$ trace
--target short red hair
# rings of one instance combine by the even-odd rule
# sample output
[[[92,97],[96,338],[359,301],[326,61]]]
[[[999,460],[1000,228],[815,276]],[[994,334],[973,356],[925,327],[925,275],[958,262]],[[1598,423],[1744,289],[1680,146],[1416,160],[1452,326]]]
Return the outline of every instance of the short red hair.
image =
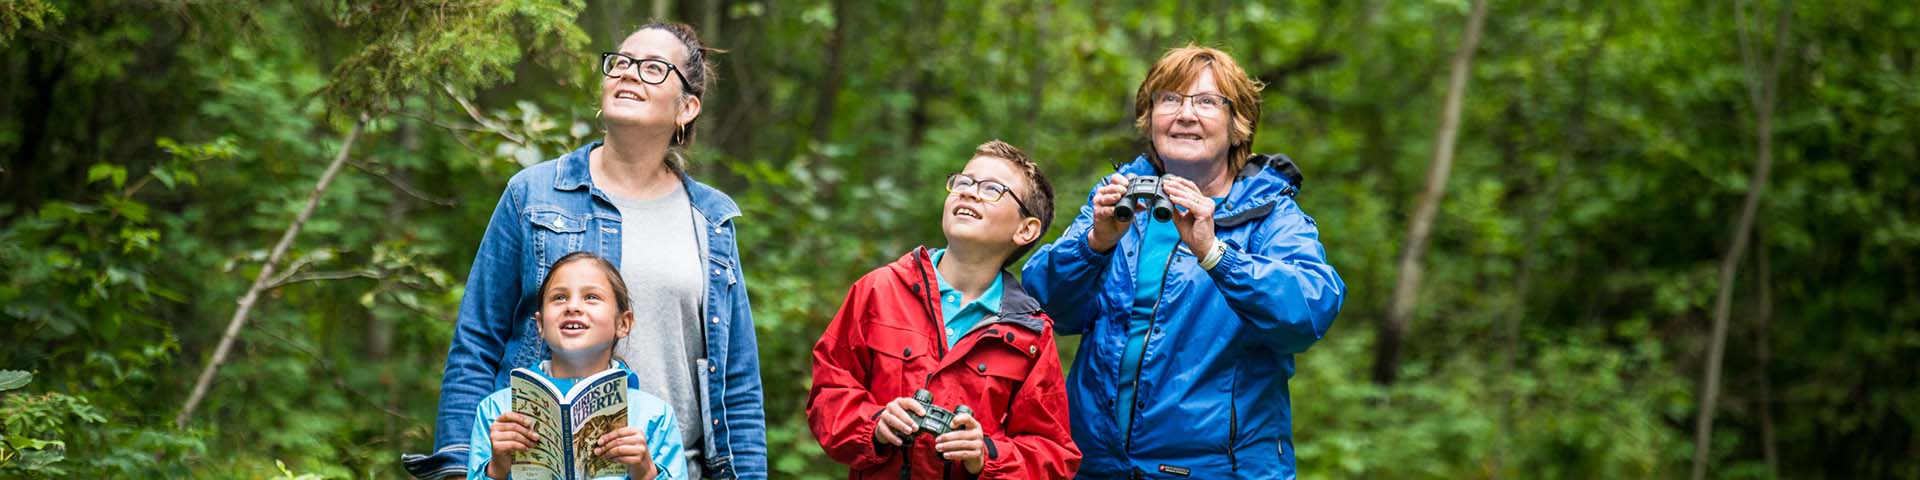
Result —
[[[1224,51],[1190,43],[1183,47],[1171,49],[1156,62],[1137,90],[1135,104],[1135,126],[1140,135],[1151,142],[1149,128],[1153,105],[1152,97],[1155,92],[1164,91],[1183,92],[1195,82],[1202,72],[1211,70],[1221,93],[1230,101],[1231,123],[1229,130],[1228,168],[1235,173],[1251,154],[1251,146],[1260,118],[1260,93],[1264,85],[1251,77]],[[1165,170],[1158,157],[1150,157],[1155,166]]]

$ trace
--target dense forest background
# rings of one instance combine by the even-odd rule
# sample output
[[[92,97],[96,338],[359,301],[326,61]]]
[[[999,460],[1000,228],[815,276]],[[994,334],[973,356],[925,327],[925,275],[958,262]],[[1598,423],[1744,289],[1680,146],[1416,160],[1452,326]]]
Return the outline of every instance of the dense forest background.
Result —
[[[1770,1],[1304,1],[852,0],[585,2],[579,0],[243,1],[0,0],[0,345],[0,477],[400,478],[399,454],[429,451],[440,374],[465,276],[490,211],[511,174],[597,137],[594,58],[651,16],[691,22],[720,53],[719,85],[707,98],[690,170],[742,204],[741,237],[761,348],[774,478],[841,478],[845,471],[823,456],[802,419],[811,347],[854,278],[918,244],[937,244],[941,182],[980,142],[999,137],[1029,150],[1060,188],[1057,209],[1076,212],[1098,176],[1143,150],[1130,125],[1133,90],[1162,51],[1191,41],[1227,49],[1266,84],[1256,151],[1289,153],[1307,174],[1300,198],[1351,290],[1331,334],[1300,358],[1292,389],[1300,469],[1312,478],[1920,478],[1920,40],[1920,5],[1905,0]]]

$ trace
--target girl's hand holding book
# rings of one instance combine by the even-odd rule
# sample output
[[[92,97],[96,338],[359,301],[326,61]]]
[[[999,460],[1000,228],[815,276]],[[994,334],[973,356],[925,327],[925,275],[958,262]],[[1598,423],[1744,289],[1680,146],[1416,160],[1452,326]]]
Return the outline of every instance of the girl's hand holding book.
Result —
[[[655,478],[658,473],[648,447],[648,440],[640,429],[630,426],[623,426],[604,435],[597,440],[593,449],[594,454],[628,466],[633,479],[646,480]]]
[[[514,454],[531,450],[541,439],[534,431],[532,419],[514,412],[506,412],[495,419],[491,426],[490,440],[494,456],[487,464],[487,474],[491,479],[507,479],[512,466]]]

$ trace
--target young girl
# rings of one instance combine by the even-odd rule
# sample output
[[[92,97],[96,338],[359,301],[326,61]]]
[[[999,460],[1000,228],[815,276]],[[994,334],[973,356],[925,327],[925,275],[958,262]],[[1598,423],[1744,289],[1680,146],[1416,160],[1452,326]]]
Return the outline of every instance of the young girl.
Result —
[[[564,391],[572,388],[577,380],[611,368],[626,370],[629,376],[628,401],[628,426],[610,432],[596,440],[593,453],[627,466],[630,479],[686,479],[682,440],[670,406],[660,399],[631,386],[636,384],[631,370],[613,357],[614,343],[627,335],[634,321],[628,289],[615,267],[607,260],[588,252],[575,252],[558,259],[541,287],[538,333],[549,347],[550,359],[539,363],[535,370]],[[531,418],[511,411],[512,388],[503,388],[486,397],[478,406],[472,436],[468,479],[507,479],[516,453],[526,452],[542,441],[561,441],[537,436]]]

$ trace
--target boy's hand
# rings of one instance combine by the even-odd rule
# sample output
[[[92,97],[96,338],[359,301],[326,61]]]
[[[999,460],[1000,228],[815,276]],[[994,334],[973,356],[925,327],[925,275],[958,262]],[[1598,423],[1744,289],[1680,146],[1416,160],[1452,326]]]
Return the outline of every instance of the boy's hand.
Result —
[[[1111,252],[1125,232],[1127,223],[1119,220],[1114,216],[1114,208],[1133,208],[1129,206],[1120,206],[1128,184],[1128,178],[1120,174],[1116,173],[1108,176],[1105,184],[1097,188],[1090,202],[1093,209],[1093,218],[1087,241],[1090,248],[1097,253]]]
[[[593,445],[593,454],[628,466],[632,477],[638,479],[653,479],[657,474],[657,468],[651,457],[646,437],[642,431],[632,426],[624,426],[601,436]]]
[[[935,450],[941,453],[943,458],[950,461],[961,461],[970,474],[979,474],[984,467],[985,453],[984,436],[980,425],[970,414],[962,413],[956,415],[952,422],[952,431],[935,438]]]
[[[1204,258],[1216,241],[1213,218],[1215,203],[1212,198],[1206,196],[1198,186],[1189,179],[1168,175],[1163,183],[1163,190],[1174,204],[1182,208],[1177,208],[1173,219],[1181,240],[1190,248],[1196,257]]]
[[[504,479],[509,476],[515,453],[528,451],[538,445],[540,437],[534,430],[532,418],[513,412],[506,412],[495,419],[491,426],[489,438],[493,452],[493,457],[489,460],[486,473],[490,478]]]
[[[876,418],[875,437],[877,442],[898,446],[903,445],[906,438],[918,429],[913,419],[917,416],[926,415],[925,409],[916,401],[910,398],[901,397],[893,400],[887,404]]]

